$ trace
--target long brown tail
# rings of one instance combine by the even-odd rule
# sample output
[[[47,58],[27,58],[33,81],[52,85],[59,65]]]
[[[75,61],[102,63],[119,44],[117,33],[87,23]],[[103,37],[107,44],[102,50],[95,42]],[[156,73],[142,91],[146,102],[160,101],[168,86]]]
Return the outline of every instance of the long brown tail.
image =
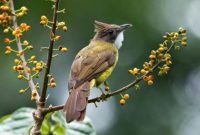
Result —
[[[85,118],[87,104],[88,102],[88,98],[90,90],[89,91],[90,86],[89,82],[86,82],[84,83],[75,89],[70,90],[71,92],[67,101],[64,107],[64,112],[66,112],[66,121],[69,123],[74,120],[81,121]]]

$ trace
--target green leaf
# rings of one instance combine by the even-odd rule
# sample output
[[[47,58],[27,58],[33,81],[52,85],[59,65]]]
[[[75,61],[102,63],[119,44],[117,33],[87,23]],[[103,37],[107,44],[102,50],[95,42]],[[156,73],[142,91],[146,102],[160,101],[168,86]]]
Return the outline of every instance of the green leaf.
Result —
[[[83,120],[85,121],[79,122],[73,122],[69,124],[68,125],[68,129],[67,131],[68,135],[96,135],[96,132],[92,124],[90,119],[87,117]]]
[[[0,121],[0,133],[3,135],[28,135],[29,133],[29,131],[33,124],[32,113],[34,110],[35,109],[27,108],[21,108],[19,109],[10,115],[7,115],[1,118]]]
[[[69,124],[66,123],[65,118],[62,111],[56,111],[58,112],[50,113],[46,115],[41,128],[42,132],[43,135],[90,135],[96,135],[94,128],[91,123],[90,119],[86,117],[84,121],[82,122],[73,122]],[[0,134],[5,135],[28,135],[30,131],[33,124],[32,112],[35,110],[31,108],[20,108],[13,113],[0,118]]]

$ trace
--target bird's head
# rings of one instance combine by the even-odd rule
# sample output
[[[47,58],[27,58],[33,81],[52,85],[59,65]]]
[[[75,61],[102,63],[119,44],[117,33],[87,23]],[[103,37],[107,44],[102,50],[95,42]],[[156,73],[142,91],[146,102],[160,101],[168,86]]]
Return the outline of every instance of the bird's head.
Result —
[[[94,40],[101,40],[112,43],[119,49],[122,45],[122,43],[124,39],[124,37],[123,32],[128,28],[132,26],[131,24],[115,25],[117,24],[109,24],[97,21],[95,21],[95,31],[96,33],[93,39]]]

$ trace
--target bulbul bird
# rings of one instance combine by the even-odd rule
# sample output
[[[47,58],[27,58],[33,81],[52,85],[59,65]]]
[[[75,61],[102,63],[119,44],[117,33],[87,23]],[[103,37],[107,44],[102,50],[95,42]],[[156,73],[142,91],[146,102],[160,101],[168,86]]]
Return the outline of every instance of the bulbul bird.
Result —
[[[98,87],[105,82],[112,72],[115,67],[118,60],[118,49],[122,46],[122,42],[124,38],[123,32],[128,28],[132,26],[131,24],[125,24],[121,25],[102,23],[104,22],[95,21],[95,30],[96,34],[95,35],[89,44],[89,45],[80,50],[76,56],[72,64],[68,82],[69,96],[64,107],[64,112],[66,112],[66,121],[69,123],[74,120],[81,121],[84,119],[86,113],[86,109],[88,102],[88,98],[90,94],[90,90],[94,87]]]

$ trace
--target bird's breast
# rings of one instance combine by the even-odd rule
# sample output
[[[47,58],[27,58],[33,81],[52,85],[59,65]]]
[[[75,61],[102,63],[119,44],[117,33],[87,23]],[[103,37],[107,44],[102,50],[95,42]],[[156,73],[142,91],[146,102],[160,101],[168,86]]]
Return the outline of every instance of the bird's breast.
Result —
[[[101,85],[102,83],[106,81],[109,76],[110,76],[114,69],[118,60],[118,55],[116,55],[116,60],[113,66],[112,66],[105,71],[98,77],[96,79],[96,85],[97,87]]]

